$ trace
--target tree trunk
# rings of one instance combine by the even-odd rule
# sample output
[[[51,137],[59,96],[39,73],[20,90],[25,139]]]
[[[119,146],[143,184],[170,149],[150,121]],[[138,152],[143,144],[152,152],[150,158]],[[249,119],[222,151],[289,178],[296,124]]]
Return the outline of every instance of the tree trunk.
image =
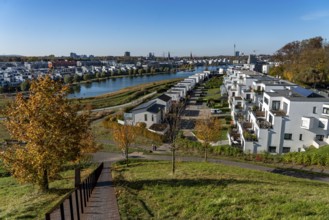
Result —
[[[205,162],[207,162],[207,147],[205,147]]]
[[[127,168],[129,163],[128,154],[128,147],[126,147],[125,149],[126,163]]]
[[[172,174],[175,174],[175,146],[173,146],[172,149]]]
[[[49,190],[49,184],[48,177],[48,173],[47,169],[44,169],[42,179],[42,181],[40,185],[40,190],[43,192],[45,192]]]

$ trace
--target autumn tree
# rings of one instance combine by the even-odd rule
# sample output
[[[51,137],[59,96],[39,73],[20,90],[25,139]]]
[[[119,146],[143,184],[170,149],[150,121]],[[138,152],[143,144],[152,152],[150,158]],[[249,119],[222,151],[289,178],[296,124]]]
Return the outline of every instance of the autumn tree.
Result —
[[[281,65],[272,69],[270,73],[272,75],[277,75],[281,76],[285,79],[295,82],[299,82],[305,84],[313,84],[314,86],[318,83],[324,84],[329,82],[329,61],[328,44],[324,41],[322,37],[316,37],[300,41],[295,41],[287,44],[277,51],[274,57],[276,61],[280,61]]]
[[[166,121],[169,127],[168,131],[167,132],[167,136],[171,144],[172,158],[172,173],[175,174],[176,166],[176,146],[175,142],[181,127],[181,117],[185,108],[185,102],[181,101],[172,105],[171,111],[167,116]]]
[[[121,125],[115,122],[112,125],[112,131],[113,139],[120,149],[124,152],[126,159],[126,165],[128,166],[129,161],[128,160],[128,155],[129,147],[131,146],[135,139],[135,134],[134,127],[130,125]]]
[[[85,154],[96,151],[92,134],[89,127],[89,113],[77,114],[77,106],[73,106],[67,98],[68,91],[68,87],[62,85],[58,82],[53,81],[49,76],[44,77],[40,77],[31,83],[29,98],[24,98],[22,94],[18,94],[15,100],[3,112],[7,118],[5,124],[13,140],[17,140],[17,144],[11,145],[4,148],[3,152],[0,156],[4,164],[11,172],[13,176],[23,183],[32,183],[38,185],[43,192],[49,189],[49,181],[58,176],[62,166],[69,161],[79,161]]]
[[[204,153],[205,161],[207,161],[207,156],[208,148],[210,147],[210,143],[218,140],[220,136],[220,127],[221,129],[220,121],[217,119],[205,118],[207,119],[198,120],[195,127],[195,133],[198,139],[199,139],[203,142],[202,143],[204,149]]]

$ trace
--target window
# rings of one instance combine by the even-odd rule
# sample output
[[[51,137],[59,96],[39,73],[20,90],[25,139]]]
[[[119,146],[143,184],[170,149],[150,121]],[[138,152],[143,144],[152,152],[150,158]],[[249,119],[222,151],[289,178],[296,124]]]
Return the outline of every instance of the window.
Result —
[[[151,117],[152,123],[154,120],[154,115],[152,115],[152,119]]]
[[[147,114],[144,114],[144,121],[147,121]]]
[[[269,115],[269,121],[272,125],[273,123],[273,119],[272,115]]]
[[[329,116],[329,108],[323,108],[322,114],[323,113],[324,114],[328,114]]]
[[[291,140],[292,138],[292,134],[290,133],[285,133],[284,136],[284,140]]]
[[[313,113],[316,114],[316,107],[314,105],[313,109]]]
[[[272,153],[276,153],[276,146],[269,146],[269,152]]]
[[[289,153],[290,151],[290,147],[283,147],[283,148],[282,152],[285,153]]]
[[[272,101],[272,110],[279,110],[280,108],[280,101]]]
[[[288,113],[288,104],[284,102],[283,103],[283,111],[286,113]]]
[[[325,124],[321,121],[319,119],[319,122],[318,127],[321,128],[325,128]]]
[[[264,103],[268,104],[269,100],[265,97],[264,98]]]
[[[299,140],[302,140],[302,134],[299,135]]]

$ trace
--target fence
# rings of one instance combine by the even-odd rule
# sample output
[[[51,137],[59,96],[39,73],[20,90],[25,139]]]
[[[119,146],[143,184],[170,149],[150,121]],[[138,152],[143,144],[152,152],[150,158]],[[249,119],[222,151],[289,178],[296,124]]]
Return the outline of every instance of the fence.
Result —
[[[104,165],[102,162],[92,173],[73,190],[65,197],[54,207],[45,215],[45,220],[58,219],[64,220],[66,219],[75,220],[80,220],[80,217],[84,210],[91,195],[92,191],[96,185],[99,177],[103,169]]]

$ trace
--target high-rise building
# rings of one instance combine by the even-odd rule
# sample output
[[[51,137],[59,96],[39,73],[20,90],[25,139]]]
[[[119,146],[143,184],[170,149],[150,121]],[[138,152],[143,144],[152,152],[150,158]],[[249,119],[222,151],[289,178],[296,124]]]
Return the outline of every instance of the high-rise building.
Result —
[[[257,62],[257,60],[256,55],[254,55],[250,54],[248,58],[248,64],[256,64]]]
[[[125,57],[130,57],[130,52],[128,51],[127,50],[124,54]]]

